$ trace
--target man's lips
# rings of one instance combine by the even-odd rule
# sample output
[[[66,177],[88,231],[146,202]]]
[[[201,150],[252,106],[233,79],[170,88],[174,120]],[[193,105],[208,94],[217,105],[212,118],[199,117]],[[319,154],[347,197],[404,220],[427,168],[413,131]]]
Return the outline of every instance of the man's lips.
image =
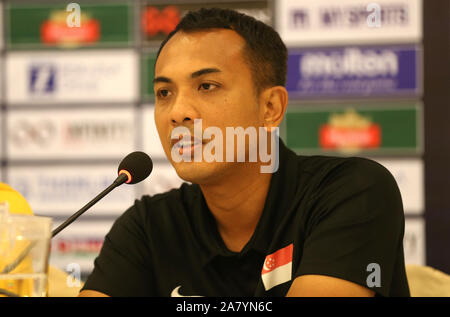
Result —
[[[179,151],[180,156],[181,155],[185,152],[188,154],[189,152],[193,153],[194,149],[195,148],[201,145],[203,145],[209,142],[211,140],[203,140],[196,138],[192,136],[185,136],[181,135],[178,139],[172,139],[171,142],[171,146]]]
[[[195,138],[192,136],[182,136],[182,135],[177,139],[171,139],[171,146],[174,147],[174,146],[179,147],[183,147],[190,146],[194,144],[195,145],[202,143],[204,143],[201,139]]]

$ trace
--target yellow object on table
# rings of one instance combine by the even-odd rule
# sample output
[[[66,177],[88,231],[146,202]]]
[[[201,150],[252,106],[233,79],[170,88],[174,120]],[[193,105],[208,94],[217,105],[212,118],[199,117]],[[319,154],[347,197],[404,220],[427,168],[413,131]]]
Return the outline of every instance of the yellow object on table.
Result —
[[[17,191],[8,185],[0,182],[0,202],[8,202],[9,206],[9,210],[11,214],[34,215],[31,208],[24,197]]]
[[[53,266],[49,266],[48,271],[47,296],[52,297],[66,297],[77,296],[83,284],[80,282],[80,287],[69,287],[67,282],[68,274],[61,270]],[[32,216],[33,212],[30,206],[24,197],[17,191],[10,186],[0,182],[0,202],[7,202],[9,207],[9,213],[17,215],[28,215]],[[32,281],[30,280],[24,280],[20,283],[29,283],[29,285],[23,285],[14,284],[9,280],[0,280],[0,288],[11,292],[17,294],[19,289],[21,289],[22,296],[25,293],[31,293]],[[6,257],[2,257],[0,253],[0,273],[6,264],[12,261],[24,250],[28,247],[30,241],[16,241],[13,252]],[[10,273],[30,272],[31,260],[30,258],[26,258]],[[0,250],[6,250],[7,246],[0,245]],[[7,243],[8,239],[0,239],[1,243]]]
[[[17,191],[12,188],[8,185],[0,182],[0,202],[6,202],[8,203],[10,214],[34,215],[29,205],[23,196]],[[15,243],[13,252],[9,253],[7,257],[3,257],[0,253],[0,273],[6,264],[11,262],[20,255],[22,251],[26,249],[29,245],[29,241],[19,241]],[[16,294],[20,288],[24,292],[28,293],[31,291],[32,281],[28,280],[23,280],[22,283],[27,283],[30,285],[20,285],[14,284],[9,280],[0,280],[0,289],[4,289]],[[31,259],[26,258],[10,273],[18,274],[29,271],[31,264]],[[0,250],[6,250],[7,246],[0,243]],[[6,239],[0,239],[3,244],[8,243]]]

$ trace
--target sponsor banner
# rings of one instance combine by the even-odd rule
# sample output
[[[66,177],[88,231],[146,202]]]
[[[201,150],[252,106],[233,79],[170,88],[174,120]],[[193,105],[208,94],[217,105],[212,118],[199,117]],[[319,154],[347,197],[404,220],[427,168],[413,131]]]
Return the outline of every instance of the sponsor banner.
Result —
[[[145,180],[137,187],[139,191],[139,197],[142,195],[153,195],[166,192],[172,189],[179,188],[183,182],[186,182],[178,176],[173,166],[169,163],[155,163],[151,175]]]
[[[423,218],[405,218],[405,230],[403,243],[404,249],[405,260],[405,264],[426,265],[426,247],[425,222]]]
[[[0,14],[0,49],[1,51],[4,47],[4,40],[3,35],[4,25],[3,14]],[[0,13],[3,13],[3,5],[0,1]],[[0,70],[0,74],[2,74],[1,72]],[[1,84],[0,86],[1,88]]]
[[[108,102],[116,103],[127,102],[135,102],[138,97],[138,56],[134,50],[99,50],[36,52],[13,52],[7,54],[6,63],[7,84],[6,93],[6,99],[9,104],[54,104]]]
[[[10,3],[5,6],[6,27],[5,34],[8,48],[37,48],[60,47],[70,48],[86,46],[90,47],[131,46],[133,39],[133,32],[134,8],[131,2],[126,2],[111,4],[104,4],[80,3],[78,8],[68,6],[69,2],[58,4]]]
[[[422,91],[422,54],[418,46],[410,45],[408,46],[355,46],[327,48],[295,49],[290,51],[288,61],[288,74],[286,87],[291,98],[356,97],[410,95],[420,95]]]
[[[381,0],[373,1],[351,0],[342,0],[338,1],[332,0],[275,0],[276,10],[276,28],[285,43],[289,46],[306,46],[329,45],[357,43],[407,43],[420,42],[422,35],[422,0]]]
[[[4,57],[3,59],[4,54],[0,54],[0,103],[3,103],[4,99],[4,94],[3,89],[5,78],[4,80],[5,76],[3,71],[4,69]],[[1,33],[1,29],[0,27],[0,31]],[[0,8],[1,10],[1,5]],[[0,50],[1,52],[1,47]],[[1,24],[1,20],[0,22]]]
[[[119,159],[135,149],[135,113],[133,107],[125,106],[121,108],[102,108],[90,109],[20,110],[16,109],[8,112],[7,117],[7,155],[9,159],[33,160],[38,159]]]
[[[377,161],[389,170],[394,177],[399,187],[402,197],[404,210],[406,215],[411,214],[422,214],[425,208],[424,201],[424,162],[420,159],[404,159],[394,160],[382,159]]]
[[[0,160],[3,160],[4,158],[4,139],[6,135],[6,131],[2,130],[4,129],[4,114],[3,110],[0,110]],[[1,174],[0,172],[0,176],[1,178]],[[1,168],[1,163],[0,166]]]
[[[167,1],[147,1],[141,11],[141,31],[143,42],[152,44],[159,43],[164,40],[169,33],[174,30],[181,19],[188,11],[195,10],[205,7],[205,4],[197,1]],[[219,1],[209,1],[207,7],[227,8],[232,9],[251,16],[269,25],[272,25],[272,10],[267,0],[261,1],[242,2],[230,1]]]
[[[94,220],[88,221],[79,219],[67,227],[52,239],[50,257],[50,265],[56,266],[70,275],[76,278],[77,272],[81,274],[80,278],[89,274],[92,270],[94,266],[94,261],[100,252],[105,236],[113,225],[114,219],[107,221],[100,221]],[[54,229],[62,223],[54,221]]]
[[[6,171],[8,183],[22,194],[29,203],[35,214],[46,216],[70,216],[82,207],[111,184],[117,176],[117,164],[95,165],[21,166],[9,166]],[[133,186],[123,185],[110,193],[83,215],[83,217],[92,216],[102,217],[119,215],[134,203],[135,194]]]
[[[289,105],[282,127],[282,135],[288,147],[303,155],[363,155],[367,156],[376,155],[419,155],[422,151],[422,105],[418,103],[386,103],[326,105],[303,106],[295,105]]]
[[[143,54],[141,61],[141,84],[142,82],[141,90],[141,94],[143,99],[150,100],[154,100],[154,89],[153,85],[154,73],[154,69],[156,58],[156,52],[148,52]]]

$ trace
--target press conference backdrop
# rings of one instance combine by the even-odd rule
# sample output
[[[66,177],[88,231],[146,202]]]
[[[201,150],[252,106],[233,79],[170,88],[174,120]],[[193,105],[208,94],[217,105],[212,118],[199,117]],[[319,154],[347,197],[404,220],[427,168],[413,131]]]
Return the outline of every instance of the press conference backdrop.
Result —
[[[155,160],[154,172],[143,184],[118,188],[56,237],[52,245],[51,263],[65,270],[73,270],[73,262],[80,267],[83,280],[93,268],[93,262],[113,221],[143,194],[155,194],[179,186],[181,182],[164,155],[154,123],[153,65],[158,46],[187,11],[205,6],[237,9],[275,27],[289,48],[288,88],[290,99],[287,113],[281,128],[283,138],[289,147],[304,155],[364,156],[377,160],[391,171],[400,187],[406,215],[406,228],[404,242],[406,262],[412,264],[427,264],[425,221],[424,154],[424,105],[423,98],[424,54],[422,29],[423,5],[420,0],[376,0],[381,9],[379,16],[368,17],[376,11],[367,11],[367,0],[194,1],[76,1],[80,5],[81,25],[70,27],[67,23],[67,1],[1,1],[1,32],[0,94],[2,105],[0,116],[1,179],[20,191],[26,198],[36,214],[53,217],[55,227],[113,181],[117,164],[124,155],[135,150],[146,151]]]

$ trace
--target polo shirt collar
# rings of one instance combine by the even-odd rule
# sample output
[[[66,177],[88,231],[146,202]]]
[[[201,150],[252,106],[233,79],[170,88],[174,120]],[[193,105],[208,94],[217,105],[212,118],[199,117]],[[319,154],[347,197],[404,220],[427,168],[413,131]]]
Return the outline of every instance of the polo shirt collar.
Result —
[[[298,162],[296,154],[286,147],[282,140],[279,138],[279,168],[272,176],[263,211],[253,234],[249,241],[240,252],[234,252],[229,250],[224,243],[218,231],[215,219],[208,207],[205,199],[198,184],[197,196],[195,205],[194,228],[200,244],[205,251],[205,255],[201,261],[203,265],[208,264],[215,256],[234,256],[241,257],[253,250],[261,254],[266,255],[280,222],[283,217],[283,213],[287,212],[290,205],[295,198],[298,184]]]

